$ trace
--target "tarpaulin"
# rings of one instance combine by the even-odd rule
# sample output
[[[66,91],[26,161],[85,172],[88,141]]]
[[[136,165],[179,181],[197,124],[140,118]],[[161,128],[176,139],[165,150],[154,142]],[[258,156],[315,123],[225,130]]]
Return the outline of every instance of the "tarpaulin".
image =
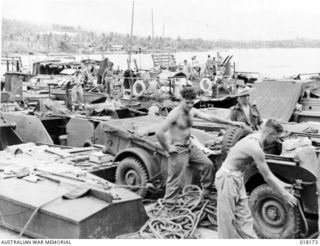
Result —
[[[286,81],[262,81],[264,82],[254,84],[254,89],[251,94],[252,102],[256,103],[259,110],[263,119],[272,118],[278,119],[286,122],[289,121],[295,109],[295,107],[301,93],[302,87],[302,82]]]

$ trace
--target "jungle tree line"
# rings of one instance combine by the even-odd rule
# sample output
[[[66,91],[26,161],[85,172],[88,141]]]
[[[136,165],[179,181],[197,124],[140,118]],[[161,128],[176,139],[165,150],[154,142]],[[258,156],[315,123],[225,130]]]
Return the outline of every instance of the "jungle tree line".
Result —
[[[75,27],[60,25],[45,26],[26,22],[8,19],[2,19],[2,54],[15,52],[19,53],[58,52],[81,53],[91,53],[106,52],[110,50],[111,45],[123,45],[124,50],[129,50],[130,38],[129,34],[122,34],[113,32],[105,33],[94,32],[82,29],[80,26]],[[156,49],[169,49],[179,51],[202,51],[215,49],[234,48],[302,48],[306,47],[311,48],[320,48],[320,40],[314,40],[299,38],[287,40],[281,40],[265,41],[257,40],[247,41],[225,40],[204,40],[200,38],[194,39],[184,39],[178,36],[177,38],[161,37],[155,37],[154,43]],[[133,36],[133,45],[135,50],[141,48],[147,52],[153,50],[153,44],[151,36],[144,37],[138,36]]]

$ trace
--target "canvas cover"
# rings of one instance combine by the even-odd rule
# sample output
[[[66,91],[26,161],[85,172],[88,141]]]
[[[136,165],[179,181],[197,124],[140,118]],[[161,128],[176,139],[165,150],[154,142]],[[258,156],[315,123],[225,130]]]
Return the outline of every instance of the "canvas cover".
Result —
[[[251,94],[252,102],[256,103],[259,110],[263,119],[272,118],[278,119],[286,122],[289,121],[295,109],[295,107],[301,93],[302,87],[302,83],[293,81],[262,81],[264,82],[254,84],[254,89]]]

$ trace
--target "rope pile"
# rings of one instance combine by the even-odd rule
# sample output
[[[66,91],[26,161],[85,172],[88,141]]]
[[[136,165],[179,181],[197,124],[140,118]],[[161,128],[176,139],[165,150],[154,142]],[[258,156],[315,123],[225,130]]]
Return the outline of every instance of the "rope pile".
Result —
[[[205,227],[209,227],[212,229],[216,229],[217,225],[216,216],[216,194],[213,194],[213,199],[211,200],[203,198],[201,189],[198,186],[190,185],[184,188],[181,195],[178,198],[175,204],[169,207],[163,203],[163,199],[159,199],[152,209],[148,210],[148,214],[150,219],[141,227],[139,231],[133,234],[119,236],[118,238],[128,238],[159,239],[183,239],[194,238],[194,232],[198,226]]]

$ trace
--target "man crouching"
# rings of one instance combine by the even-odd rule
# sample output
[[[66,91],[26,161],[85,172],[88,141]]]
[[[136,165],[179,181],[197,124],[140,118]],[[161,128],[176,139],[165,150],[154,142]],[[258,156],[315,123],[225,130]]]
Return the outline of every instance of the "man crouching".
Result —
[[[265,124],[262,131],[248,135],[235,144],[231,149],[226,159],[216,174],[215,183],[217,191],[217,210],[218,232],[218,238],[228,239],[241,238],[258,238],[253,227],[253,218],[248,203],[248,199],[244,184],[244,169],[250,165],[255,165],[266,182],[281,194],[288,203],[292,206],[297,205],[297,199],[285,189],[291,185],[285,183],[278,179],[270,170],[265,159],[265,154],[263,150],[264,146],[277,142],[283,131],[283,128],[279,122],[273,119],[268,119]]]
[[[162,123],[157,133],[157,138],[163,149],[169,153],[168,175],[164,200],[165,204],[169,206],[174,204],[178,196],[183,184],[183,179],[187,165],[189,164],[193,167],[201,171],[201,185],[203,189],[203,195],[206,197],[210,197],[214,178],[214,166],[208,157],[197,147],[190,142],[191,128],[195,117],[200,118],[208,121],[237,126],[244,126],[244,123],[234,122],[201,112],[193,107],[196,97],[196,93],[193,87],[183,87],[180,93],[182,98],[180,105],[173,109]]]

